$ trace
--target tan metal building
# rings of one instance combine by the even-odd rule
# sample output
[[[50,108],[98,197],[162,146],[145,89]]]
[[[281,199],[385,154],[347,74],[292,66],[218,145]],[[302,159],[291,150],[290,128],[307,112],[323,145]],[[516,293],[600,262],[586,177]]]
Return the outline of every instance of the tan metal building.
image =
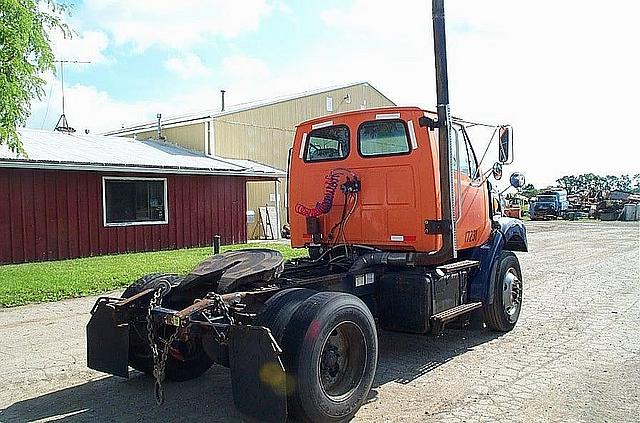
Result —
[[[133,137],[140,140],[161,138],[190,149],[219,157],[248,159],[283,170],[287,168],[288,152],[292,145],[296,125],[303,121],[329,114],[367,108],[394,106],[393,102],[369,83],[361,82],[262,101],[231,106],[222,111],[209,111],[176,117],[168,118],[107,132],[106,134]],[[247,184],[247,214],[248,234],[250,238],[258,238],[263,235],[259,225],[259,207],[276,206],[279,222],[277,228],[286,223],[287,191],[287,179],[281,179],[278,183],[252,182]]]

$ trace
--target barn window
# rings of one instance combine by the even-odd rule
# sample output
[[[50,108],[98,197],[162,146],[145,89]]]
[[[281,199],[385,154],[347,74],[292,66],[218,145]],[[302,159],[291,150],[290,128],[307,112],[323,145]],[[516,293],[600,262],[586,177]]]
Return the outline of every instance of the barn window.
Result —
[[[105,178],[103,180],[103,202],[104,222],[105,226],[143,225],[148,224],[162,224],[168,222],[167,197],[167,183],[165,178]]]

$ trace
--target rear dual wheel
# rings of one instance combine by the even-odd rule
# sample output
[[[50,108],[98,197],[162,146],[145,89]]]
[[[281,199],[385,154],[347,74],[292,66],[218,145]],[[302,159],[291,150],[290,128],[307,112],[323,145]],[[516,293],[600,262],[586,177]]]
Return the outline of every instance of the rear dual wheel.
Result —
[[[289,398],[288,403],[291,413],[302,420],[316,422],[340,422],[350,420],[366,399],[374,379],[377,364],[378,348],[375,322],[367,306],[358,298],[350,294],[335,292],[316,292],[304,289],[284,290],[266,303],[264,310],[258,318],[257,323],[270,328],[275,338],[283,349],[283,361],[290,383],[287,387]]]

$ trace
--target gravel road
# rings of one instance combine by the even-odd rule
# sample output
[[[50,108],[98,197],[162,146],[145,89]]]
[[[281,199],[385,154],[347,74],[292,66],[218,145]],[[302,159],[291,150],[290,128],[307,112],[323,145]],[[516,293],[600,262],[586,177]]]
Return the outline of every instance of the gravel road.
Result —
[[[380,333],[381,352],[377,376],[369,400],[354,419],[359,422],[402,421],[445,422],[493,421],[624,422],[640,420],[640,227],[637,222],[530,222],[528,226],[531,252],[519,254],[524,274],[525,300],[519,323],[512,332],[500,336],[485,330],[450,330],[440,337]],[[166,389],[167,401],[163,407],[157,407],[152,397],[152,379],[135,372],[129,380],[106,376],[85,368],[85,325],[95,297],[0,310],[0,422],[44,421],[85,422],[94,421],[245,421],[232,405],[229,375],[227,369],[214,367],[199,379],[181,384],[169,384]]]

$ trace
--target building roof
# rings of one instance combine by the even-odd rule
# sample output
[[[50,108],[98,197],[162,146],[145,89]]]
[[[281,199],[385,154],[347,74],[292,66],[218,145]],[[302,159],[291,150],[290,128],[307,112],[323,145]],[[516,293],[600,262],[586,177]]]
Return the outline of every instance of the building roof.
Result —
[[[244,176],[252,178],[262,178],[271,179],[287,176],[284,171],[249,160],[230,159],[208,156],[165,142],[153,140],[138,141],[131,138],[98,135],[68,134],[54,131],[20,128],[18,132],[26,153],[26,157],[10,151],[6,144],[0,145],[0,167],[70,170],[80,170],[126,172],[169,173]]]
[[[162,127],[183,125],[193,123],[197,123],[200,121],[210,119],[280,103],[337,90],[362,85],[370,87],[384,97],[391,103],[396,104],[369,83],[365,81],[307,91],[300,93],[234,105],[226,106],[225,111],[215,110],[207,110],[199,112],[166,118],[162,119]],[[153,130],[157,129],[157,121],[149,121],[131,125],[125,127],[105,132],[104,135],[130,135],[135,133]]]

